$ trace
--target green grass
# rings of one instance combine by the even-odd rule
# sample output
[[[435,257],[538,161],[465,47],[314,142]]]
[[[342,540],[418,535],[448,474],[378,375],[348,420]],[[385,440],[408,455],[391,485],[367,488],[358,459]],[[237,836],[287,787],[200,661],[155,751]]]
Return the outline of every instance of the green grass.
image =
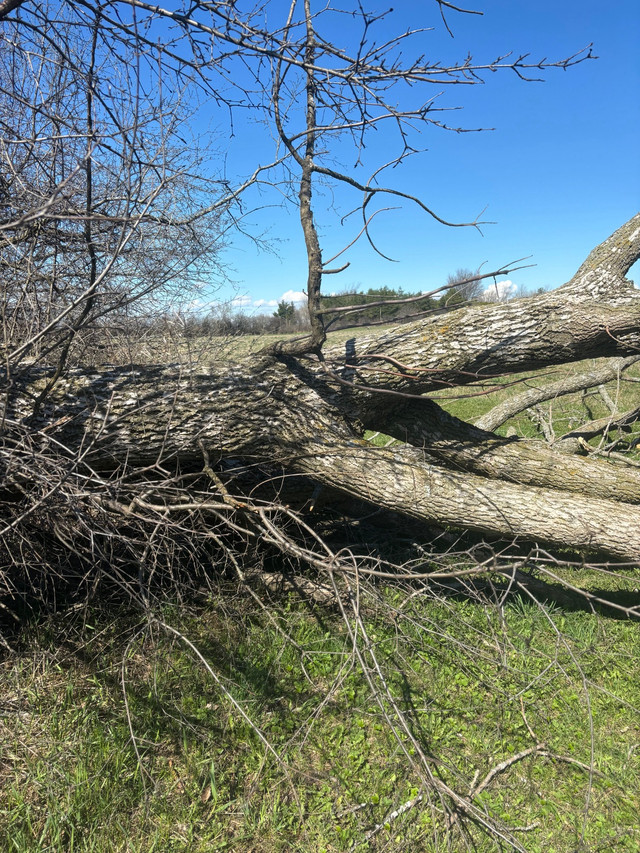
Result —
[[[404,733],[394,736],[372,691],[355,661],[345,623],[333,612],[314,613],[291,597],[270,610],[291,640],[287,641],[248,597],[216,596],[190,617],[166,614],[199,648],[219,678],[280,756],[278,763],[183,642],[141,622],[131,613],[93,613],[91,624],[60,625],[60,617],[34,629],[32,642],[4,664],[0,732],[0,849],[20,853],[31,851],[241,851],[339,851],[352,849],[443,850],[432,839],[443,823],[423,800],[384,826],[389,814],[423,790],[411,761],[416,752]],[[510,825],[529,828],[518,837],[528,851],[638,850],[637,805],[640,800],[640,687],[639,624],[596,616],[583,611],[544,610],[520,598],[499,607],[483,606],[460,597],[427,601],[390,588],[366,608],[366,628],[392,694],[410,724],[411,733],[426,754],[436,756],[432,770],[463,795],[476,774],[481,781],[493,767],[535,744],[529,730],[562,760],[532,754],[497,773],[477,800]],[[499,849],[470,826],[480,851]],[[368,844],[363,839],[379,824],[383,826]]]
[[[513,396],[532,387],[543,387],[570,374],[577,374],[594,369],[599,361],[591,359],[584,361],[536,372],[514,374],[501,380],[496,380],[496,390],[490,393],[477,394],[473,387],[461,388],[432,395],[440,404],[456,417],[473,422],[499,404]],[[558,437],[586,422],[609,416],[611,413],[595,387],[583,393],[571,394],[540,404],[544,414],[551,423]],[[638,406],[639,391],[637,382],[628,382],[623,379],[620,383],[613,381],[604,386],[621,414]],[[510,427],[519,435],[526,438],[541,438],[538,428],[525,411],[507,422],[496,431],[503,436]],[[640,366],[634,365],[623,375],[637,380],[640,375]],[[640,426],[636,424],[633,431],[636,436],[640,431]],[[597,445],[600,439],[593,439],[592,444]]]

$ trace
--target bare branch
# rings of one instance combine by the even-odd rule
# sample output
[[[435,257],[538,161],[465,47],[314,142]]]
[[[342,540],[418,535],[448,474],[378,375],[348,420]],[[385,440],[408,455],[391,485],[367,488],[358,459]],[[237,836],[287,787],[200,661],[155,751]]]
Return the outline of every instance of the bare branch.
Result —
[[[626,369],[640,360],[640,356],[631,356],[625,359],[614,359],[590,371],[570,375],[554,383],[545,384],[531,388],[519,395],[513,396],[496,406],[487,413],[475,421],[476,426],[485,430],[494,431],[512,417],[529,408],[539,403],[600,385],[604,383],[618,379]]]

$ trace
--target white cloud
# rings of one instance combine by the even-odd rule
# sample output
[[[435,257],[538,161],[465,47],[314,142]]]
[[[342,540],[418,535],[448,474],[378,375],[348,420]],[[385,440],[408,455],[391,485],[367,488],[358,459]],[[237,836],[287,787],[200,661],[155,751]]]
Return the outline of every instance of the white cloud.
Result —
[[[235,296],[231,301],[231,306],[235,308],[239,308],[250,307],[252,304],[252,300],[250,296],[246,294],[242,295]]]
[[[259,309],[262,308],[275,308],[278,304],[277,300],[271,299],[272,300],[259,299],[252,302],[252,306]]]
[[[518,286],[510,280],[506,280],[499,282],[490,284],[482,293],[482,299],[489,302],[496,301],[500,302],[507,301],[515,296]]]
[[[292,302],[297,304],[306,303],[307,297],[305,293],[301,291],[288,290],[281,296],[279,301]]]

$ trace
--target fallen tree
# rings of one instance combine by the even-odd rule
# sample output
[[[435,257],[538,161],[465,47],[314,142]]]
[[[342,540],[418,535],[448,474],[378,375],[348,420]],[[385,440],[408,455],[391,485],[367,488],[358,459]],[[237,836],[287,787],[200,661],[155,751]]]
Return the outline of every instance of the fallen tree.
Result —
[[[427,60],[428,13],[392,37],[393,9],[379,15],[364,3],[235,4],[193,2],[187,11],[134,0],[105,4],[8,0],[0,5],[0,37],[7,50],[0,179],[3,358],[0,446],[0,616],[18,619],[25,600],[82,604],[99,590],[135,607],[153,647],[158,628],[197,656],[234,714],[250,725],[271,758],[285,763],[235,696],[234,673],[166,620],[166,600],[193,603],[201,588],[239,591],[299,656],[302,667],[318,649],[289,635],[288,605],[270,591],[295,592],[314,604],[331,604],[342,613],[344,671],[356,665],[381,722],[395,738],[396,754],[421,791],[388,815],[389,822],[419,804],[431,821],[434,850],[445,839],[454,849],[476,849],[475,827],[520,851],[529,826],[508,828],[478,797],[495,778],[526,758],[554,757],[527,719],[531,690],[554,668],[565,679],[568,664],[556,651],[565,645],[588,701],[589,679],[544,600],[635,619],[638,599],[574,583],[565,566],[591,564],[592,575],[635,588],[635,574],[619,568],[640,563],[640,469],[596,455],[591,436],[629,429],[638,411],[614,412],[555,442],[527,441],[491,432],[522,407],[616,378],[640,355],[640,293],[624,276],[640,254],[640,215],[593,251],[572,279],[555,291],[505,304],[465,304],[482,282],[520,269],[513,265],[455,280],[431,293],[365,304],[370,316],[390,302],[407,320],[381,332],[359,326],[345,345],[326,337],[337,317],[345,327],[364,306],[333,305],[321,292],[325,276],[345,270],[349,249],[361,238],[378,250],[370,226],[392,197],[444,225],[454,225],[404,189],[382,179],[423,145],[422,130],[465,130],[444,124],[433,87],[471,86],[497,73],[531,79],[592,59],[590,48],[555,62],[507,52],[489,62],[467,56]],[[131,330],[159,305],[210,275],[225,236],[269,188],[295,206],[305,238],[310,332],[236,361],[214,352],[207,363],[160,356],[158,365],[136,364],[141,342]],[[381,648],[372,629],[380,618],[407,640],[404,654],[439,664],[437,646],[451,644],[462,673],[495,646],[495,670],[518,672],[517,681],[477,683],[502,706],[518,696],[524,725],[535,746],[513,753],[520,740],[500,744],[487,773],[485,744],[473,780],[446,745],[420,731],[409,666]],[[256,159],[237,175],[202,172],[182,112],[202,95],[205,107],[228,111],[232,139],[235,117],[249,104],[252,124],[237,124],[243,149],[263,118],[269,140],[279,140],[271,162],[250,139]],[[568,383],[552,383],[473,424],[449,416],[434,392],[459,387],[472,396],[517,374],[593,358],[610,359]],[[529,660],[510,664],[512,643],[502,604],[512,593],[539,607],[553,631],[553,658],[531,682]],[[362,220],[324,260],[311,200],[317,180],[356,194]],[[480,632],[454,607],[449,627],[436,624],[457,596],[495,609],[495,627]],[[341,673],[327,692],[323,669],[320,701],[306,722],[302,738],[344,682]],[[109,334],[130,351],[115,364],[92,366],[108,355]],[[438,0],[431,6],[451,33],[446,16],[477,14]],[[371,134],[389,124],[397,144],[366,147]],[[127,704],[128,725],[144,779],[146,760]],[[419,697],[427,710],[447,715],[442,696]],[[555,754],[594,777],[596,757],[592,747],[590,764]],[[386,448],[372,445],[367,430],[394,437]],[[347,141],[359,167],[339,165]],[[121,680],[125,696],[130,642],[123,654]],[[415,612],[420,597],[436,607]],[[376,820],[365,841],[387,825]],[[416,649],[414,623],[426,643]]]
[[[17,372],[6,387],[4,419],[5,487],[9,503],[28,492],[20,446],[34,455],[53,452],[68,464],[61,464],[60,482],[77,477],[113,511],[119,505],[107,495],[116,473],[119,482],[148,470],[183,471],[200,469],[208,457],[222,473],[229,459],[290,475],[305,475],[317,483],[418,520],[469,530],[496,538],[517,538],[629,562],[640,561],[640,471],[597,459],[560,455],[542,444],[500,437],[449,416],[425,393],[443,386],[466,385],[486,377],[562,364],[588,357],[629,357],[640,349],[640,293],[624,276],[640,254],[640,218],[638,214],[592,252],[571,281],[554,291],[508,304],[480,304],[399,326],[395,331],[355,337],[346,347],[295,356],[277,353],[190,369],[175,366],[74,369],[50,387],[53,370],[41,368]],[[392,448],[376,448],[363,438],[365,429],[382,431],[404,442]],[[167,514],[184,504],[181,494],[173,509],[166,503]]]
[[[359,328],[344,347],[332,347],[326,334],[337,317],[348,322],[363,306],[331,306],[322,292],[323,280],[349,265],[330,268],[361,236],[377,249],[370,228],[380,198],[409,204],[444,225],[450,225],[417,196],[381,181],[386,168],[409,157],[415,127],[441,126],[434,99],[413,101],[413,90],[435,82],[472,85],[491,71],[528,78],[590,60],[590,49],[556,61],[506,55],[491,62],[427,62],[421,48],[412,60],[402,52],[424,36],[420,28],[398,35],[393,63],[378,52],[369,30],[388,16],[373,17],[362,5],[346,6],[357,25],[347,47],[334,46],[318,35],[334,13],[294,2],[282,22],[273,7],[267,20],[221,3],[212,20],[206,3],[184,17],[167,8],[124,0],[119,6],[124,19],[90,3],[86,14],[67,2],[35,12],[27,3],[5,4],[0,12],[4,36],[26,85],[30,79],[30,57],[39,50],[47,61],[53,39],[55,60],[74,77],[74,101],[62,98],[55,78],[50,81],[52,107],[40,115],[44,128],[30,140],[22,126],[20,91],[10,92],[8,133],[30,154],[24,163],[6,152],[6,174],[18,176],[3,191],[8,205],[3,223],[8,281],[4,298],[3,533],[10,553],[31,540],[31,530],[50,530],[81,563],[95,559],[97,517],[117,540],[122,519],[139,500],[156,508],[143,518],[138,546],[147,554],[147,523],[156,531],[183,506],[222,503],[224,523],[234,529],[233,513],[248,505],[260,479],[286,484],[294,477],[423,522],[436,523],[494,538],[524,539],[624,561],[638,559],[639,471],[592,458],[560,455],[542,443],[516,441],[452,418],[427,394],[587,358],[636,356],[640,350],[639,295],[624,275],[639,256],[640,217],[635,217],[590,254],[573,278],[557,290],[508,304],[466,304],[459,297],[434,310],[430,295],[471,293],[481,280],[514,272],[514,264],[393,303],[415,312],[414,319],[379,334]],[[276,343],[258,357],[194,368],[181,366],[82,368],[83,335],[99,339],[105,316],[146,298],[156,285],[182,288],[197,271],[196,259],[215,258],[220,233],[241,214],[232,212],[252,187],[280,186],[283,171],[300,220],[306,248],[310,334]],[[174,103],[162,107],[178,117],[182,85],[228,106],[248,100],[266,119],[278,140],[278,156],[234,184],[222,179],[179,193],[186,167],[174,156],[177,128],[160,116],[154,94],[169,80],[182,80]],[[312,192],[319,179],[358,195],[363,226],[347,245],[326,261],[316,225]],[[365,137],[387,123],[399,134],[397,158],[375,166],[367,178],[340,169],[329,153],[337,135],[363,153]],[[128,121],[112,108],[114,61],[124,46],[140,51],[150,83],[147,99],[128,104]],[[147,196],[144,168],[134,183],[127,174],[140,148],[128,125],[142,128],[153,152],[158,186]],[[55,127],[69,125],[78,111],[86,113],[77,146],[67,154],[46,147]],[[73,545],[56,518],[62,506],[86,533],[84,548]],[[53,174],[42,184],[42,168],[54,155],[77,165],[67,178]],[[392,448],[375,448],[366,439],[366,430],[386,433],[401,442]],[[259,98],[233,71],[248,62],[257,78]],[[177,271],[166,247],[178,239],[189,248]],[[176,48],[157,56],[154,26],[163,39],[170,28]],[[111,180],[122,172],[127,204],[108,205],[123,194]],[[127,23],[133,13],[141,15],[147,37]],[[234,472],[243,467],[254,472],[244,486]],[[199,43],[213,48],[205,63]],[[33,188],[24,198],[16,189],[26,184]],[[194,479],[207,469],[207,486]],[[236,78],[233,97],[225,86]],[[167,483],[182,477],[172,493]]]

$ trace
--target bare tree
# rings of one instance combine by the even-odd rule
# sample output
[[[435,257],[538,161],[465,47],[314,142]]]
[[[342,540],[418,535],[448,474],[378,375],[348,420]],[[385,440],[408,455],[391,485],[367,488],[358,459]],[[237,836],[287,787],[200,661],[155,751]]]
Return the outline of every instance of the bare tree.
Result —
[[[63,3],[59,9],[41,7],[4,24],[2,60],[2,139],[0,150],[2,182],[1,263],[3,272],[2,307],[5,361],[14,366],[27,357],[58,361],[62,372],[70,352],[81,350],[86,336],[109,312],[146,309],[155,298],[166,306],[176,293],[185,298],[203,276],[217,272],[217,257],[223,244],[225,195],[220,185],[199,176],[198,154],[177,138],[186,116],[180,89],[162,90],[160,67],[147,66],[144,83],[155,91],[151,100],[145,94],[141,77],[136,84],[127,78],[127,65],[136,63],[136,48],[123,42],[114,43],[98,8],[84,13],[82,21]],[[210,213],[201,215],[204,200]]]
[[[449,275],[446,282],[448,289],[443,295],[443,300],[446,306],[454,306],[457,304],[470,302],[479,299],[483,291],[483,277],[481,277],[480,270],[473,271],[465,268],[458,268],[455,273]]]

